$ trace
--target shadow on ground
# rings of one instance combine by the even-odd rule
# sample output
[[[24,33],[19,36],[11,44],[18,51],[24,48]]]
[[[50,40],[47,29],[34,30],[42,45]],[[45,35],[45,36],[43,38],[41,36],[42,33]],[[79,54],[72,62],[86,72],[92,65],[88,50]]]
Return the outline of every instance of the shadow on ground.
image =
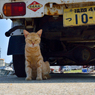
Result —
[[[79,73],[75,74],[74,73],[64,74],[60,74],[54,73],[56,74],[49,74],[51,75],[51,79],[39,81],[37,80],[26,81],[25,78],[19,78],[14,75],[8,76],[4,76],[0,77],[0,83],[90,83],[95,82],[95,74],[88,73],[88,74]]]

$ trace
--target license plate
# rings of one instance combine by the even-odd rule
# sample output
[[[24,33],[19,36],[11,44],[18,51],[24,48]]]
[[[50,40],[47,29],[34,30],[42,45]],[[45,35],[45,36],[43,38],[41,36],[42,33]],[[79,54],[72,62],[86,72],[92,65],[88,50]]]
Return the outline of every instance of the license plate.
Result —
[[[65,27],[70,26],[74,26],[87,25],[95,24],[95,6],[89,6],[85,7],[73,8],[68,9],[64,9],[63,16],[63,26]]]

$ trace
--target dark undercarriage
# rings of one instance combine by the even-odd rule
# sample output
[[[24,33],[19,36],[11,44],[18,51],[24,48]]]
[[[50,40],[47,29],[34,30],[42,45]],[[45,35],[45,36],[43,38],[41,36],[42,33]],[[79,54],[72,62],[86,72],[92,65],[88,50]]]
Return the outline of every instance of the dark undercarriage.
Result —
[[[84,25],[86,26],[70,27],[63,27],[63,17],[61,16],[56,17],[50,16],[45,16],[39,20],[35,21],[37,22],[37,29],[36,31],[40,29],[43,29],[43,31],[41,45],[41,49],[43,56],[45,60],[49,60],[52,66],[53,65],[94,65],[95,63],[95,48],[94,50],[95,44],[95,26],[93,25],[88,25],[90,26]],[[55,64],[56,63],[58,64]]]
[[[45,16],[42,18],[38,18],[34,19],[34,25],[36,25],[36,27],[34,30],[37,31],[40,29],[43,29],[42,37],[41,38],[41,42],[40,47],[41,45],[41,51],[45,62],[47,60],[51,63],[49,64],[53,66],[60,65],[58,66],[71,65],[95,65],[95,26],[93,25],[89,25],[74,27],[63,27],[63,16],[55,16],[57,17],[49,16]],[[19,77],[24,77],[26,76],[25,69],[25,58],[24,54],[25,40],[24,36],[11,36],[9,41],[8,54],[9,55],[13,55],[13,63],[16,75]],[[25,29],[31,32],[33,29]],[[16,27],[11,29],[11,30],[15,30],[15,28],[19,28],[20,27]],[[22,29],[25,28],[20,26],[21,30]],[[21,19],[23,22],[25,21],[23,20],[25,19]],[[26,25],[24,23],[22,25]]]

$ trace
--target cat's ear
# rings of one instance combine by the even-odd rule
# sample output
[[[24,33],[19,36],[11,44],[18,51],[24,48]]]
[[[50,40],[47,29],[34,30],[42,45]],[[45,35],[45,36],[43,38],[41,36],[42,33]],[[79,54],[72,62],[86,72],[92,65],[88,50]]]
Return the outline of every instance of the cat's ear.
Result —
[[[25,30],[23,30],[23,33],[26,39],[27,35],[28,37],[29,32]]]
[[[40,29],[37,33],[41,38],[42,33],[42,29]]]

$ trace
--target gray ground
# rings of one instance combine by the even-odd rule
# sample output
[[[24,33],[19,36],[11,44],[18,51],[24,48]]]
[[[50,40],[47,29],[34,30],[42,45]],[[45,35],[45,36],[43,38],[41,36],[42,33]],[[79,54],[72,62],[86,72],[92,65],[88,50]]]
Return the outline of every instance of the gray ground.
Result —
[[[37,81],[38,80],[25,81],[25,78],[19,78],[15,76],[4,76],[0,77],[0,95],[95,95],[95,74],[51,74],[51,79],[47,80]]]

